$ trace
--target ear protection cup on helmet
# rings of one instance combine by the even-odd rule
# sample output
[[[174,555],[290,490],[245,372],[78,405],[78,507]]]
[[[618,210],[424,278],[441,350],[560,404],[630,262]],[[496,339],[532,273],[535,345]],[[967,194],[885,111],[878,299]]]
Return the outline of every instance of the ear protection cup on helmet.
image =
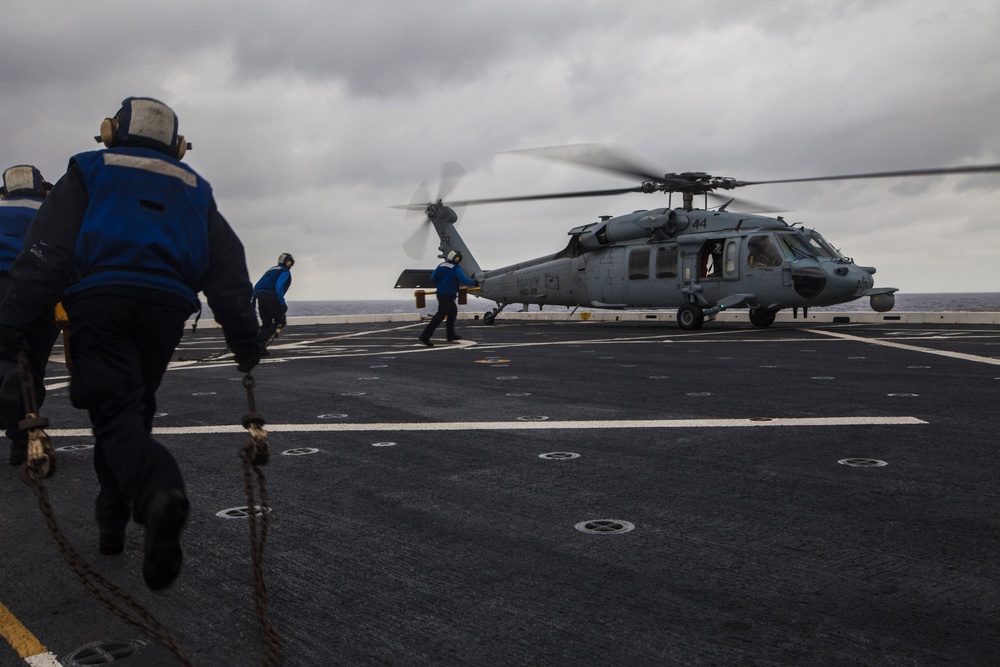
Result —
[[[117,144],[118,124],[117,118],[105,118],[102,122],[100,130],[100,141],[107,147],[112,147]]]
[[[185,154],[187,150],[189,145],[184,136],[177,134],[177,152],[176,156],[178,160],[182,159]]]

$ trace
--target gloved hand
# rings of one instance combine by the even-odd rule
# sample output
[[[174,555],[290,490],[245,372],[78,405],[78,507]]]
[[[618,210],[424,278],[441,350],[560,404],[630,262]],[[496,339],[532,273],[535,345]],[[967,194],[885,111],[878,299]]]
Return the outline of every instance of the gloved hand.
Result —
[[[18,352],[22,350],[27,350],[29,346],[28,341],[27,334],[20,330],[12,327],[0,325],[0,346],[2,346],[11,352]]]
[[[477,278],[475,281],[474,279],[474,287],[478,287],[480,286],[480,282]]]

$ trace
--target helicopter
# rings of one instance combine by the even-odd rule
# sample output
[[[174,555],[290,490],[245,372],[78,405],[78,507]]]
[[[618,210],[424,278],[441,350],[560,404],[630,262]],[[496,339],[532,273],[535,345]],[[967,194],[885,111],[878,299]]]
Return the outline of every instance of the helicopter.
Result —
[[[697,172],[657,174],[612,147],[594,143],[511,151],[576,164],[638,179],[640,184],[631,187],[444,202],[445,194],[465,172],[455,163],[446,163],[438,198],[423,202],[420,190],[409,205],[394,207],[424,212],[424,225],[403,245],[410,257],[417,258],[412,249],[424,243],[419,237],[432,227],[440,240],[440,258],[452,251],[461,252],[463,272],[480,283],[474,295],[497,303],[482,319],[487,324],[494,324],[498,315],[512,303],[604,309],[676,309],[678,326],[694,331],[725,309],[748,308],[750,322],[756,327],[769,327],[783,308],[807,316],[809,308],[831,306],[867,297],[874,312],[888,312],[895,306],[896,287],[875,287],[875,267],[858,265],[812,228],[763,215],[767,207],[715,193],[753,185],[974,173],[1000,171],[1000,164],[920,169],[772,180],[744,181]],[[569,243],[556,253],[484,271],[458,232],[456,207],[506,202],[617,195],[627,193],[668,194],[668,206],[607,217],[569,229]],[[429,269],[405,269],[394,285],[400,289],[433,289]],[[671,207],[675,193],[682,197],[681,207]],[[704,197],[704,208],[695,208],[695,197]],[[733,204],[756,212],[729,211]],[[723,202],[710,210],[709,199]]]

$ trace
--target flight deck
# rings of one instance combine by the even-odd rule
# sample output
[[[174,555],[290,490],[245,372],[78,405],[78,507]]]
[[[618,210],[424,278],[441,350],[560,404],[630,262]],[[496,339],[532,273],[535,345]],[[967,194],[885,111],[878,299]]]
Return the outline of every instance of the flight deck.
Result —
[[[264,567],[270,598],[267,616],[284,638],[283,665],[897,665],[994,664],[1000,651],[1000,569],[999,433],[1000,324],[778,321],[768,329],[723,320],[689,332],[668,321],[500,319],[492,326],[463,318],[457,343],[418,344],[422,321],[290,322],[253,373],[255,409],[265,417],[271,456],[264,469],[270,511]],[[70,406],[61,345],[49,366],[44,408],[59,465],[46,484],[60,526],[81,556],[138,599],[170,629],[195,665],[254,665],[261,659],[261,639],[254,608],[245,487],[238,453],[249,437],[239,422],[248,410],[247,392],[217,328],[187,332],[159,391],[155,436],[170,448],[185,475],[191,510],[183,537],[184,567],[175,585],[159,594],[145,590],[141,576],[142,527],[130,524],[124,555],[100,556],[93,514],[96,486],[87,416]],[[0,665],[176,665],[166,650],[95,602],[62,560],[31,491],[7,465],[0,483]],[[104,652],[107,664],[83,661]]]

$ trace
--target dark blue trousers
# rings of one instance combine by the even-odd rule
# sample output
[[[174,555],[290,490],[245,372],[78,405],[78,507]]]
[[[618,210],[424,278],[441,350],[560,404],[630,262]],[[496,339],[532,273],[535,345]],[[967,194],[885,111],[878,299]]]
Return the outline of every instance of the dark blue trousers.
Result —
[[[54,310],[52,317],[39,325],[39,330],[28,333],[30,346],[27,355],[28,363],[35,380],[35,391],[38,408],[42,406],[45,395],[44,378],[49,357],[59,332],[55,322]],[[18,363],[18,354],[0,347],[0,366],[5,371],[16,367]],[[5,435],[16,443],[27,444],[28,434],[17,427],[17,422],[13,422],[7,430]],[[5,296],[13,284],[13,280],[5,270],[0,275],[0,300]],[[22,398],[19,411],[20,419],[25,416],[27,409]]]
[[[96,517],[100,526],[108,528],[121,527],[128,522],[129,510],[136,521],[144,523],[145,507],[153,491],[161,485],[184,490],[183,478],[175,459],[166,448],[151,437],[153,417],[156,410],[156,393],[171,357],[182,335],[187,313],[174,307],[106,294],[75,299],[70,306],[72,372],[70,393],[73,406],[88,410],[95,438],[94,466],[100,485],[96,506]]]
[[[446,321],[446,337],[452,340],[455,336],[455,323],[458,313],[455,296],[448,296],[437,294],[438,306],[438,310],[425,328],[421,336],[423,338],[429,339],[442,321]]]

